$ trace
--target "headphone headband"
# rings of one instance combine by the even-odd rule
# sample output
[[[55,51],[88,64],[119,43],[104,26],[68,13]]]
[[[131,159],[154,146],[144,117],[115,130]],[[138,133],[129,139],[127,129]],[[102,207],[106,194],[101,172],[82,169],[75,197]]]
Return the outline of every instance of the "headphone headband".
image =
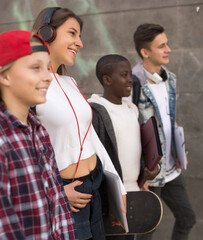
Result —
[[[50,24],[51,20],[51,19],[53,15],[56,10],[60,9],[60,7],[52,7],[54,8],[50,8],[46,14],[44,18],[44,24]]]

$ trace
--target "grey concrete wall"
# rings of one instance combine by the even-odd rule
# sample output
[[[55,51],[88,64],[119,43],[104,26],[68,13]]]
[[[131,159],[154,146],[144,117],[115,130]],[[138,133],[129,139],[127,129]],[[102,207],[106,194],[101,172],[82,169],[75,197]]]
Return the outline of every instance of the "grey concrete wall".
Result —
[[[202,159],[203,153],[203,133],[202,122],[203,114],[202,110],[203,100],[203,15],[203,0],[68,0],[0,0],[0,32],[19,28],[29,30],[33,22],[33,20],[41,9],[48,6],[55,6],[68,7],[81,16],[84,21],[84,27],[82,35],[84,47],[78,55],[75,66],[69,69],[70,73],[77,81],[83,92],[88,96],[94,92],[101,93],[102,89],[98,81],[95,76],[95,66],[96,62],[102,55],[112,53],[118,53],[123,55],[128,58],[133,66],[140,60],[134,49],[133,38],[133,34],[137,26],[142,23],[149,22],[157,23],[164,26],[167,34],[172,52],[170,57],[171,61],[168,67],[172,71],[177,74],[177,89],[178,93],[177,118],[177,122],[184,127],[185,131],[187,149],[189,150],[189,163],[188,170],[183,172],[188,188],[189,194],[197,216],[197,223],[191,233],[190,239],[195,240],[202,240],[203,236],[203,163]],[[154,240],[165,240],[169,239],[173,225],[174,219],[170,211],[164,205],[164,216],[162,222],[155,234]]]

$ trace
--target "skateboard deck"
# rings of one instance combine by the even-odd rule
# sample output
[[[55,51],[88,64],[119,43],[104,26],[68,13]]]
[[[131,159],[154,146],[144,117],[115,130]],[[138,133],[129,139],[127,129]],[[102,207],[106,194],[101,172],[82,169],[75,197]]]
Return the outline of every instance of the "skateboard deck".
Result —
[[[134,192],[127,192],[127,220],[129,232],[127,234],[123,227],[119,226],[112,226],[112,221],[115,221],[115,217],[110,214],[103,216],[105,231],[106,235],[130,235],[143,234],[148,233],[154,230],[160,223],[162,218],[163,212],[163,207],[160,198],[154,193],[150,191],[138,191]]]

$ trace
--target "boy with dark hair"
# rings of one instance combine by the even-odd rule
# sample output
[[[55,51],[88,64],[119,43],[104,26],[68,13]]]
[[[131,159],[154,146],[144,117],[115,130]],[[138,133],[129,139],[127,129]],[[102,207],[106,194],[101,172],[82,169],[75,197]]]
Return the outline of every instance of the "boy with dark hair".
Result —
[[[152,42],[157,35],[160,34],[164,33],[164,29],[162,26],[154,24],[144,24],[139,26],[134,34],[134,41],[136,50],[140,57],[143,58],[143,57],[140,51],[143,48],[148,49],[149,51],[150,47],[150,42]]]
[[[51,82],[49,52],[46,44],[38,35],[25,31],[17,30],[0,34],[0,138],[0,239],[76,239],[75,234],[75,228],[71,211],[67,203],[68,202],[56,164],[53,149],[51,145],[49,137],[45,129],[35,115],[29,108],[33,105],[46,102],[46,92]]]
[[[195,215],[190,202],[183,177],[181,173],[180,165],[176,156],[176,148],[174,140],[175,119],[176,101],[176,76],[163,66],[169,63],[169,55],[171,51],[168,45],[168,40],[163,27],[156,24],[143,24],[138,27],[134,35],[134,41],[137,52],[141,57],[143,61],[137,64],[132,70],[135,82],[139,83],[137,88],[140,88],[140,94],[138,98],[138,108],[143,118],[143,122],[145,122],[153,115],[156,117],[163,154],[160,164],[161,168],[159,173],[153,181],[148,181],[149,189],[153,191],[163,199],[173,213],[176,219],[173,231],[172,238],[174,240],[184,240],[188,239],[189,233],[195,223]],[[138,239],[152,239],[152,233],[136,237]],[[139,92],[136,87],[132,90],[135,92]]]
[[[125,57],[118,55],[106,55],[99,59],[96,66],[96,74],[104,89],[103,97],[98,96],[100,95],[93,94],[89,100],[93,110],[93,125],[100,139],[107,151],[113,163],[123,182],[127,192],[139,191],[139,187],[137,182],[140,171],[141,147],[140,132],[140,128],[138,120],[138,109],[134,104],[127,100],[123,99],[123,97],[128,97],[131,92],[133,83],[130,63]],[[126,240],[134,239],[133,235],[120,236],[108,236],[107,239]],[[149,175],[150,179],[155,177],[153,175]],[[146,172],[146,174],[151,174],[150,172]]]

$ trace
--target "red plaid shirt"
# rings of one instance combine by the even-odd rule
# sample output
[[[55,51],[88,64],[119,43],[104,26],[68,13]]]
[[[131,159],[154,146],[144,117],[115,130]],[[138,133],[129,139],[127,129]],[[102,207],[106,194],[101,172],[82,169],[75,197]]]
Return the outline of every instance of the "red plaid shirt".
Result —
[[[3,107],[1,105],[0,110],[0,239],[21,239],[37,239],[41,240],[46,239],[76,239],[76,232],[72,214],[70,210],[66,196],[63,189],[62,182],[56,164],[53,149],[50,143],[49,137],[46,131],[34,114],[30,112],[28,117],[29,127],[23,124]]]

